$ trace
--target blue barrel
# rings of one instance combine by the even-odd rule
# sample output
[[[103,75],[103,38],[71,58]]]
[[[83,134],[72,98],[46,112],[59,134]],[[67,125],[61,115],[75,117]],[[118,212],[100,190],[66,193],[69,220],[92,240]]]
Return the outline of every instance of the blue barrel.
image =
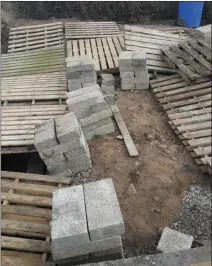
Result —
[[[192,2],[194,1],[188,2],[180,1],[179,4],[179,11],[178,9],[179,15],[179,19],[183,19],[185,21],[185,25],[183,26],[192,27],[199,27],[200,25],[202,14],[204,3],[204,1]]]

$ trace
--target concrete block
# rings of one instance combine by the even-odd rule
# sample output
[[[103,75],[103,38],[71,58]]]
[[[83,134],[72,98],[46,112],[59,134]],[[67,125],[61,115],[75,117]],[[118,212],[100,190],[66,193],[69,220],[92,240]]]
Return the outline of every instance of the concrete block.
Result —
[[[114,94],[106,94],[104,97],[105,101],[109,104],[107,105],[110,105],[114,103]]]
[[[82,84],[81,83],[77,85],[68,84],[68,91],[70,92],[78,90],[82,88]]]
[[[88,94],[95,91],[99,91],[100,93],[100,88],[98,84],[91,84],[91,86],[84,88],[82,88],[77,91],[67,93],[68,98],[70,98],[79,97],[77,96]]]
[[[121,83],[124,84],[136,84],[145,83],[149,83],[148,77],[144,78],[146,79],[140,78],[126,78],[121,80]]]
[[[62,162],[66,159],[64,155],[62,154],[54,156],[53,156],[44,160],[45,163],[47,167],[50,167],[58,163]]]
[[[48,149],[57,146],[59,144],[57,139],[56,137],[55,128],[49,127],[44,131],[42,131],[35,133],[34,141],[34,145],[36,148],[38,152],[40,152],[46,149]]]
[[[147,65],[146,56],[146,52],[142,51],[133,51],[132,54],[132,64],[136,66],[145,66]]]
[[[52,119],[50,119],[46,121],[43,123],[39,124],[35,124],[35,127],[34,132],[37,133],[43,131],[44,131],[50,128],[51,130],[51,128],[55,128],[55,125],[53,117]]]
[[[115,82],[115,80],[112,74],[100,74],[102,80],[101,84],[101,88],[103,85],[110,86],[114,86]]]
[[[92,131],[88,132],[84,134],[86,138],[86,140],[89,140],[99,136],[101,136],[109,134],[115,131],[115,128],[113,124],[111,124],[113,123],[109,124],[99,127]]]
[[[76,157],[72,159],[68,159],[68,166],[72,169],[80,165],[86,164],[86,163],[90,161],[90,155],[89,150],[86,154]],[[73,173],[73,170],[72,171]]]
[[[75,174],[76,174],[80,172],[90,170],[88,169],[92,168],[92,164],[91,161],[87,161],[82,164],[71,168],[71,169],[74,175]]]
[[[119,65],[119,69],[120,73],[127,72],[134,72],[134,66],[132,65],[127,65],[129,66],[123,65]]]
[[[71,169],[69,169],[65,171],[58,174],[56,174],[56,176],[65,177],[72,177],[73,175],[73,171],[72,173]]]
[[[130,72],[120,72],[120,77],[123,78],[134,78],[134,72],[132,71]]]
[[[70,79],[80,79],[80,77],[81,77],[79,72],[71,72],[67,73],[67,78]]]
[[[85,142],[84,140],[85,144],[80,147],[76,149],[71,150],[65,153],[65,155],[68,160],[72,160],[72,159],[85,154],[89,153],[89,149],[87,143],[87,142],[84,137]]]
[[[149,82],[149,75],[147,67],[144,71],[135,71],[135,78],[141,79],[145,82]]]
[[[65,160],[49,167],[47,167],[50,175],[55,175],[60,173],[63,172],[69,168],[68,165],[68,161],[66,158]]]
[[[85,71],[90,70],[94,70],[94,65],[93,60],[88,57],[85,55],[86,56],[81,56],[77,58],[78,57],[67,58],[66,61],[66,65],[67,73],[72,72]]]
[[[82,82],[80,78],[78,79],[68,79],[68,84],[70,85],[77,86],[81,85]]]
[[[80,246],[76,246],[72,247],[70,244],[68,247],[64,246],[63,248],[59,249],[55,248],[54,243],[52,243],[52,251],[53,257],[56,261],[62,259],[84,255],[89,253],[98,252],[119,247],[122,243],[121,241],[121,237],[114,237],[112,238],[105,239],[103,240],[93,241],[89,243]]]
[[[72,254],[72,247],[90,244],[90,241],[87,229],[86,213],[84,201],[84,194],[82,185],[76,186],[55,190],[53,193],[52,222],[51,228],[52,250],[52,255],[54,260],[63,259],[68,258],[60,251],[69,249]]]
[[[102,256],[100,257],[110,255],[112,254],[116,254],[119,255],[119,258],[123,258],[124,254],[123,256],[123,246],[121,246],[123,245],[119,246],[115,248],[109,249],[104,251],[91,253],[92,256],[99,256],[97,257]]]
[[[124,51],[120,52],[118,60],[118,63],[119,67],[122,66],[132,66],[132,51]]]
[[[190,249],[192,245],[193,239],[193,237],[189,235],[173,230],[167,227],[165,227],[163,231],[162,235],[158,244],[157,249],[158,251],[167,252],[173,252],[186,249]]]
[[[97,82],[95,81],[91,82],[87,82],[82,84],[83,88],[86,88],[91,86],[95,84]]]
[[[106,117],[108,118],[105,118],[95,122],[82,127],[82,129],[84,133],[84,134],[89,133],[89,132],[94,130],[99,127],[109,124],[113,123],[112,122],[111,118],[110,117]]]
[[[101,89],[104,94],[108,94],[109,92],[109,94],[113,93],[114,95],[115,92],[114,85],[103,85],[102,84]]]
[[[82,128],[88,125],[92,124],[109,117],[112,117],[112,111],[109,109],[96,113],[94,113],[88,117],[87,117],[80,119],[80,124]]]
[[[51,157],[51,156],[55,156],[60,154],[65,153],[71,150],[73,150],[79,148],[83,145],[83,140],[81,136],[80,138],[76,139],[64,144],[60,144],[57,146],[43,151],[39,153],[40,157],[44,160]]]
[[[60,144],[67,143],[72,140],[77,139],[80,137],[80,126],[78,122],[74,113],[72,112],[73,113],[68,113],[60,117],[56,118],[55,117],[56,132],[58,140]]]
[[[124,227],[124,223],[116,193],[114,185],[112,179],[104,179],[99,181],[84,184],[84,192],[86,209],[87,215],[87,219],[89,234],[91,241],[95,241],[98,240],[122,235],[125,231]]]
[[[57,262],[57,266],[68,266],[79,265],[79,263],[87,262],[89,258],[89,254],[84,255],[65,259],[58,261]]]
[[[135,84],[121,84],[121,89],[124,90],[134,90],[135,88]]]
[[[137,83],[139,84],[135,84],[135,89],[138,90],[142,90],[149,89],[149,83]]]
[[[202,26],[195,29],[194,32],[197,38],[207,39],[210,38],[211,40],[211,32],[212,24],[207,25],[203,26]]]

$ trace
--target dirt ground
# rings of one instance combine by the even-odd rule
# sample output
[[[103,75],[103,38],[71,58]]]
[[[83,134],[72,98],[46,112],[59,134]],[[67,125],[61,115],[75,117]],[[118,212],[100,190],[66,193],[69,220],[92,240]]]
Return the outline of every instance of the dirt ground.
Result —
[[[119,90],[117,104],[139,152],[139,157],[135,158],[129,157],[123,140],[118,139],[114,136],[110,136],[100,139],[92,140],[89,144],[93,163],[92,180],[99,180],[105,178],[112,178],[116,189],[125,223],[126,231],[123,239],[125,252],[127,257],[142,254],[155,253],[155,246],[158,240],[161,229],[172,224],[180,210],[182,199],[190,183],[194,183],[208,177],[198,170],[192,159],[171,130],[164,115],[155,101],[150,91],[132,92],[120,92]]]

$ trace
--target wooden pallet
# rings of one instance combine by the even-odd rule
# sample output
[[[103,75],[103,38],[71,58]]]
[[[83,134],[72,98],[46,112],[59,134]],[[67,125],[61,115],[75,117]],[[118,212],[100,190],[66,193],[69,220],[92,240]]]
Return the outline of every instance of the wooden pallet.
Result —
[[[62,72],[57,72],[42,74],[29,75],[6,77],[1,78],[1,102],[7,103],[14,102],[26,102],[31,101],[34,105],[36,101],[56,100],[58,101],[63,100],[67,98],[67,81],[66,72],[60,71]]]
[[[65,53],[64,48],[47,48],[49,49],[17,53],[13,54],[3,54],[1,57],[1,77],[18,76],[25,75],[38,74],[55,72],[60,71],[65,71]]]
[[[147,62],[149,71],[154,71],[164,73],[174,73],[177,71],[173,67],[168,65],[166,61],[163,59],[161,49],[163,47],[168,47],[173,44],[177,44],[182,41],[186,40],[187,37],[160,31],[158,30],[147,29],[145,28],[125,25],[125,31],[124,38],[125,50],[131,51],[135,50],[142,51],[146,52],[147,56]]]
[[[14,53],[40,49],[45,49],[49,47],[63,47],[64,45],[63,27],[63,23],[62,22],[58,23],[45,24],[37,25],[20,27],[10,28],[9,37],[8,49],[8,53]]]
[[[157,29],[161,31],[170,33],[182,36],[187,36],[191,31],[191,29],[186,27],[179,27],[172,26],[164,28],[160,29]]]
[[[66,105],[64,104],[44,105],[46,104],[38,105],[25,105],[10,105],[1,107],[1,148],[8,147],[31,146],[33,146],[34,142],[34,130],[35,124],[42,123],[49,119],[62,115],[66,113]]]
[[[211,142],[212,134],[211,123],[212,91],[212,80],[206,77],[201,79],[194,85],[187,86],[187,85],[180,75],[176,74],[171,76],[157,79],[150,81],[151,87],[156,98],[162,106],[168,117],[170,126],[182,141],[182,142],[203,171],[211,173]]]
[[[69,22],[65,23],[65,38],[68,39],[78,39],[97,38],[106,37],[119,36],[119,30],[117,24],[114,22],[105,21],[107,22]]]
[[[98,72],[103,72],[114,73],[118,72],[118,58],[119,54],[123,49],[124,51],[124,40],[122,36],[116,36],[118,37],[96,38],[90,39],[71,40],[67,41],[67,52],[68,56],[72,56],[87,55],[91,57],[94,61],[95,70]]]
[[[2,193],[1,198],[1,209],[2,213],[1,224],[1,257],[2,265],[7,266],[56,266],[51,257],[51,239],[50,237],[51,231],[50,222],[51,224],[52,201],[52,194],[54,190],[62,187],[66,187],[70,185],[70,178],[51,176],[29,174],[13,172],[7,172],[1,171],[1,189]]]
[[[176,68],[183,78],[189,83],[199,78],[211,75],[211,62],[212,64],[211,55],[211,45],[208,44],[201,40],[189,40],[174,46],[168,47],[162,49],[163,57],[171,67]]]

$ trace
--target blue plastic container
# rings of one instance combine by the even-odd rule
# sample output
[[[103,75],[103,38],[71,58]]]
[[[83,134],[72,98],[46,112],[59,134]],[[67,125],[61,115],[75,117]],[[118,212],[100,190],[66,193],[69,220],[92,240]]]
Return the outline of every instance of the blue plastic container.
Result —
[[[202,14],[204,3],[204,1],[192,2],[194,1],[188,2],[180,1],[179,4],[179,10],[178,8],[179,15],[179,19],[183,19],[185,21],[185,25],[183,26],[192,27],[199,27],[200,25]]]

